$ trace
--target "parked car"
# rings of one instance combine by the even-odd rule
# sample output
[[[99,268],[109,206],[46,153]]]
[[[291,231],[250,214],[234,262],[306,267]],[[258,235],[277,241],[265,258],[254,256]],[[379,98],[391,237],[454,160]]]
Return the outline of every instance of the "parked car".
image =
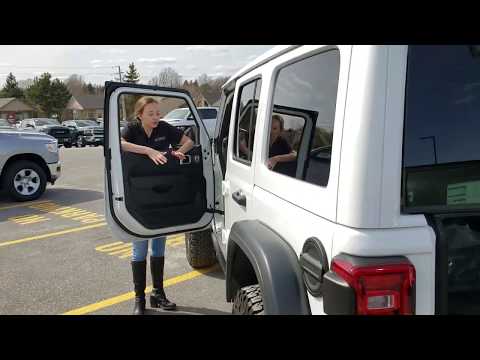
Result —
[[[105,111],[106,141],[106,214],[109,225],[116,237],[128,241],[190,231],[186,239],[187,258],[193,267],[211,266],[217,258],[226,273],[226,298],[235,314],[479,314],[480,305],[480,149],[478,145],[480,101],[476,84],[480,82],[479,46],[460,45],[395,45],[379,46],[351,45],[278,46],[237,72],[224,85],[213,147],[203,127],[199,126],[199,142],[189,153],[190,162],[183,163],[169,159],[168,166],[155,166],[147,157],[133,154],[131,159],[121,158],[117,128],[118,119],[107,118],[122,93],[178,97],[194,106],[187,92],[180,90],[159,90],[152,86],[106,82],[106,102],[113,107]],[[291,163],[295,171],[283,173],[271,166],[270,143],[273,115],[281,116],[284,127],[282,135],[295,155]],[[193,117],[197,125],[203,120]]]
[[[29,118],[21,121],[20,125],[20,129],[35,130],[52,136],[57,139],[59,147],[61,144],[67,148],[71,148],[74,138],[74,132],[67,127],[62,125],[58,120],[49,118]]]
[[[61,172],[61,165],[59,157],[57,140],[53,137],[41,132],[13,129],[0,129],[0,188],[16,201],[25,201],[34,200],[40,197],[44,192],[46,187],[46,183],[49,182],[53,185],[60,176]]]
[[[171,111],[166,115],[165,115],[163,119],[173,125],[179,127],[189,127],[196,126],[193,116],[189,108],[179,108]],[[218,111],[218,107],[198,107],[197,110],[207,129],[207,131],[210,137],[213,138],[214,134]]]
[[[103,140],[104,134],[103,125],[99,125],[96,121],[92,120],[68,120],[63,122],[63,125],[69,128],[74,131],[74,137],[73,144],[78,147],[84,147],[87,145],[95,145],[93,146],[103,145]]]

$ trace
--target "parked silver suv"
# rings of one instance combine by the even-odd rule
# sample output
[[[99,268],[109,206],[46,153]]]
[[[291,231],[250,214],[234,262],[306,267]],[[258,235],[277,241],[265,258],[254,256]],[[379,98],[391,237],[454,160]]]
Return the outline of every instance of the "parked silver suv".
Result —
[[[57,139],[41,132],[2,129],[0,132],[0,184],[2,191],[6,192],[10,197],[17,201],[25,201],[34,200],[40,197],[44,192],[46,187],[46,183],[49,182],[53,185],[60,175],[61,171],[61,164],[59,158]]]

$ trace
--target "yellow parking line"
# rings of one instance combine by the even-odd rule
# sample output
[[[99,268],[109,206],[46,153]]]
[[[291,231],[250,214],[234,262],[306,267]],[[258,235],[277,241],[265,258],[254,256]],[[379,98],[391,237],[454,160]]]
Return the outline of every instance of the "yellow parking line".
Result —
[[[129,252],[123,255],[119,256],[120,259],[123,259],[128,258],[133,256],[133,251],[134,250],[130,249]]]
[[[111,243],[99,246],[94,249],[101,252],[106,252],[110,251],[110,247],[117,245],[124,244],[123,242],[119,241],[117,242]]]
[[[34,202],[27,202],[19,204],[12,205],[3,207],[0,207],[0,211],[3,210],[14,208],[23,207],[40,204],[48,202],[50,200],[42,200],[44,201]]]
[[[79,308],[69,311],[62,315],[83,315],[97,311],[104,308],[109,307],[134,298],[135,294],[133,291],[95,303]],[[189,272],[173,278],[168,279],[164,281],[164,287],[171,286],[195,278],[219,268],[215,266],[210,268]],[[148,286],[144,292],[149,293],[152,291],[152,286]]]
[[[41,235],[29,237],[17,240],[0,243],[0,247],[2,247],[17,244],[35,240],[38,240],[47,238],[66,234],[76,232],[82,231],[103,226],[107,225],[107,223],[100,223],[98,224],[97,224],[85,226],[73,228],[68,229],[52,233],[49,233]]]

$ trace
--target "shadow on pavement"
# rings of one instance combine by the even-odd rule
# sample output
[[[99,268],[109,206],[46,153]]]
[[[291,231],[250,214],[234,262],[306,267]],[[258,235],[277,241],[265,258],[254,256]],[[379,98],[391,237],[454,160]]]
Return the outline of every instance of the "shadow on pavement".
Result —
[[[63,188],[54,188],[52,189],[47,189],[42,197],[34,201],[28,202],[13,202],[6,194],[2,193],[0,195],[0,208],[12,206],[14,207],[10,210],[8,209],[0,210],[0,222],[7,221],[10,216],[15,213],[24,213],[26,208],[33,204],[45,201],[51,201],[61,206],[70,206],[74,207],[80,204],[90,202],[104,198],[104,193],[99,191]],[[1,215],[5,212],[5,216]],[[83,209],[88,211],[90,209]],[[30,209],[34,211],[36,210]]]
[[[218,267],[218,271],[214,271],[205,273],[202,275],[218,279],[225,280],[225,275],[221,269],[219,265],[217,265]]]
[[[80,203],[88,202],[104,198],[103,192],[98,191],[78,189],[62,188],[54,188],[48,189],[48,187],[44,194],[38,199],[32,202],[16,202],[12,200],[6,194],[2,193],[0,195],[0,207],[25,204],[27,207],[29,203],[45,201],[49,200],[57,202],[63,205],[72,205]]]
[[[231,313],[222,311],[205,308],[190,307],[184,306],[177,306],[177,311],[170,311],[160,310],[148,308],[145,311],[145,315],[231,315]]]

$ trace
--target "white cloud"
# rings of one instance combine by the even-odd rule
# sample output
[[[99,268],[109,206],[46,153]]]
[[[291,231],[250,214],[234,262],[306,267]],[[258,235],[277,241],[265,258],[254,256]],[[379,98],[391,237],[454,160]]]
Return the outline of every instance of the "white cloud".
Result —
[[[196,65],[188,65],[187,64],[186,69],[190,70],[194,70],[198,68],[197,67]]]
[[[92,60],[89,62],[91,63],[93,68],[96,68],[108,66],[112,64],[115,65],[128,62],[128,60],[122,58],[120,59],[114,59],[102,60],[98,59]]]
[[[0,62],[0,66],[11,66],[12,64],[5,62]]]
[[[172,57],[160,57],[156,58],[139,58],[137,61],[141,63],[174,63],[177,61],[176,58]]]
[[[210,53],[211,56],[223,56],[229,53],[230,52],[229,47],[230,46],[222,46],[202,45],[193,45],[195,46],[190,46],[186,47],[186,50],[191,52],[192,51],[201,51]]]
[[[218,65],[214,67],[216,68],[214,69],[219,70],[223,70],[221,69],[230,70],[234,70],[239,69],[239,66],[235,65]]]
[[[127,50],[118,48],[110,48],[108,49],[102,49],[101,51],[102,53],[111,54],[123,54],[127,52]]]
[[[208,75],[211,77],[219,77],[227,75],[223,72],[215,72],[217,73],[212,73]]]

